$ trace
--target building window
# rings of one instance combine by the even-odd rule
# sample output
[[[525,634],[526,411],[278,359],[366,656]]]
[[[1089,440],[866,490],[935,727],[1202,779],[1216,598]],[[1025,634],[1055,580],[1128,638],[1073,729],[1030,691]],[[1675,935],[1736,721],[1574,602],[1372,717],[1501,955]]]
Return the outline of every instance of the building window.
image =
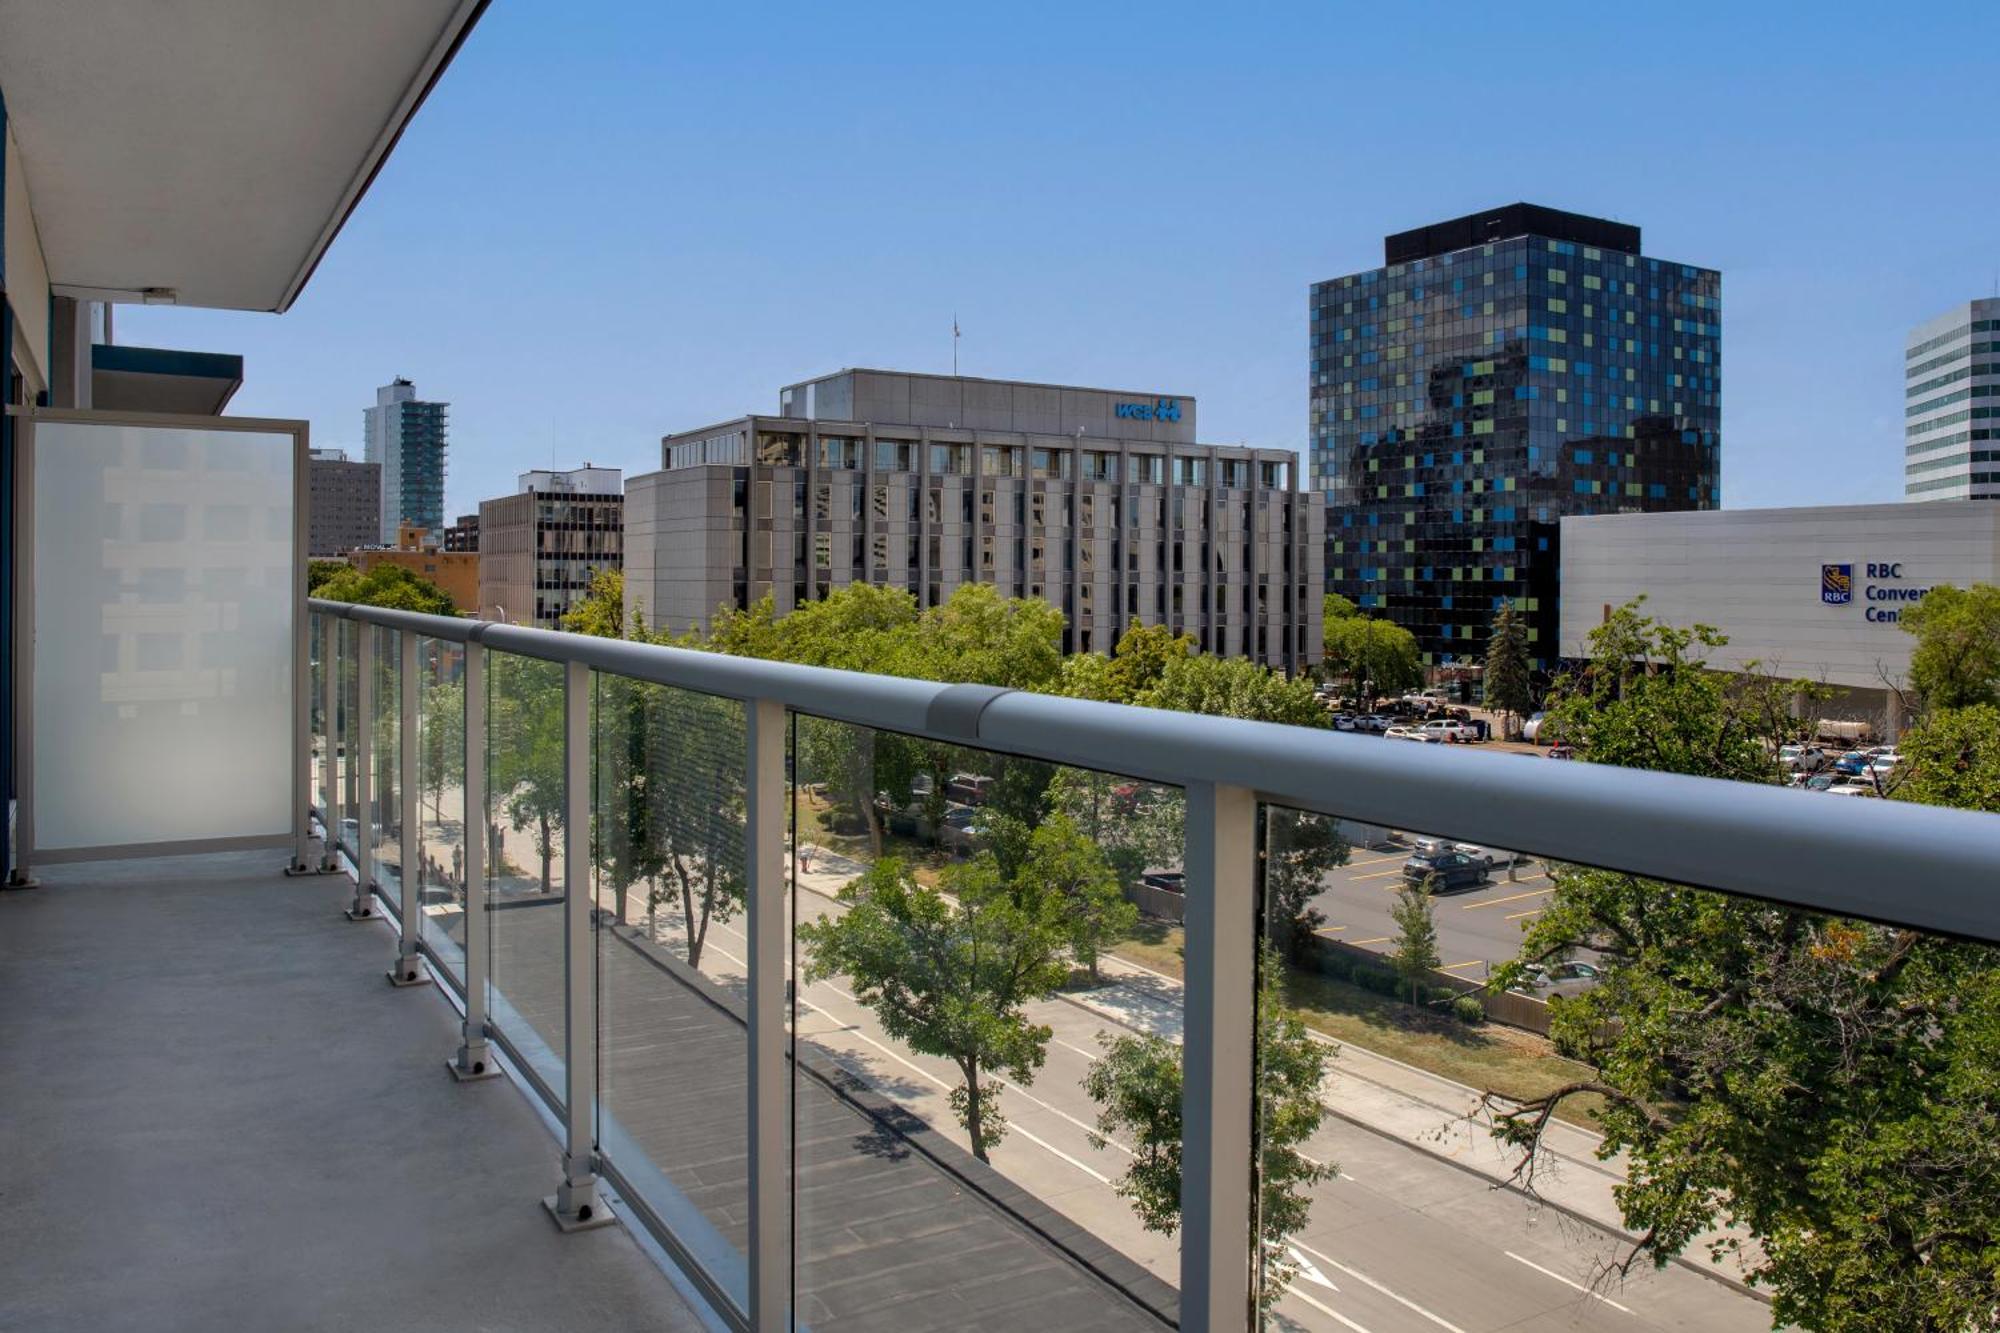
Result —
[[[798,466],[801,462],[803,447],[801,437],[791,433],[759,432],[757,436],[757,448],[756,461],[762,466]]]

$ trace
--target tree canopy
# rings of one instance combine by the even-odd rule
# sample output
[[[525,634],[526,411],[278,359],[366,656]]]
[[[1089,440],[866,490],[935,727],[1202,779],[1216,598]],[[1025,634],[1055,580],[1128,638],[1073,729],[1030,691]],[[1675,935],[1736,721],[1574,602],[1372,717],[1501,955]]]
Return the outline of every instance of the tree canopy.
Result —
[[[1624,1153],[1630,1165],[1615,1197],[1637,1242],[1629,1259],[1662,1263],[1712,1229],[1732,1223],[1756,1238],[1737,1255],[1753,1282],[1772,1291],[1774,1322],[1830,1333],[1954,1333],[1991,1326],[2000,1294],[2000,960],[1991,949],[1582,866],[1554,866],[1555,890],[1527,930],[1521,958],[1540,961],[1594,949],[1607,974],[1596,987],[1552,1006],[1552,1034],[1563,1051],[1592,1065],[1593,1075],[1525,1103],[1489,1095],[1499,1135],[1530,1149],[1561,1101],[1588,1091],[1602,1096],[1603,1156]],[[1793,685],[1707,671],[1705,654],[1725,641],[1712,630],[1664,627],[1627,606],[1595,634],[1589,668],[1559,688],[1563,732],[1584,760],[1746,781],[1778,782],[1773,749],[1800,732],[1784,706]],[[1997,714],[1983,708],[1935,713],[1907,743],[1912,774],[1897,795],[1972,804],[1993,801]],[[1524,1153],[1521,1172],[1532,1182],[1535,1158]],[[1710,1248],[1737,1249],[1730,1236]]]
[[[1963,589],[1947,584],[1933,587],[1921,600],[1901,612],[1899,627],[1919,640],[1912,653],[1910,681],[1929,709],[1955,709],[1996,702],[1996,681],[2000,681],[2000,587],[1982,583]]]
[[[1391,693],[1421,685],[1423,678],[1421,651],[1413,634],[1390,621],[1357,614],[1326,618],[1323,626],[1324,670],[1331,676],[1348,678],[1364,701],[1379,693]]]
[[[383,561],[365,573],[350,566],[324,572],[324,577],[312,590],[313,595],[323,599],[445,616],[455,616],[459,614],[449,594],[435,584],[400,565]],[[323,566],[333,562],[314,562]]]

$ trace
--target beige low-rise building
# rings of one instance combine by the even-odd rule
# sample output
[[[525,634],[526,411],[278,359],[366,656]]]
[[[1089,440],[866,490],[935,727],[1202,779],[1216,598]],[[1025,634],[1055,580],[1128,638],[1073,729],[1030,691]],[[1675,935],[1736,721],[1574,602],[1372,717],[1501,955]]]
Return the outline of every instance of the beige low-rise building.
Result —
[[[984,582],[1009,595],[1043,598],[1065,613],[1065,651],[1109,652],[1127,627],[1160,623],[1192,633],[1203,649],[1299,673],[1320,659],[1325,516],[1320,498],[1303,488],[1294,451],[1198,444],[1193,397],[870,370],[847,370],[783,389],[777,416],[754,415],[662,438],[663,470],[630,479],[626,505],[626,615],[675,630],[707,625],[719,607],[744,607],[769,593],[780,613],[852,582],[907,588],[922,607],[940,604],[964,583]]]

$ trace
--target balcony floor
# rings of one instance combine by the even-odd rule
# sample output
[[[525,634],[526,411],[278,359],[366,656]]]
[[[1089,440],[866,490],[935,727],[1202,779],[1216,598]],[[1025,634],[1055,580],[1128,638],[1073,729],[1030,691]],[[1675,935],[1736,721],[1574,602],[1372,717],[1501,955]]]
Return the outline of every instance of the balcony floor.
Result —
[[[704,1325],[622,1228],[559,1236],[537,1202],[556,1185],[559,1149],[518,1091],[502,1081],[458,1086],[442,1067],[457,1041],[458,1018],[431,988],[399,992],[383,978],[394,944],[384,928],[345,922],[346,879],[282,879],[280,851],[45,868],[42,889],[0,895],[0,1329],[695,1329]]]

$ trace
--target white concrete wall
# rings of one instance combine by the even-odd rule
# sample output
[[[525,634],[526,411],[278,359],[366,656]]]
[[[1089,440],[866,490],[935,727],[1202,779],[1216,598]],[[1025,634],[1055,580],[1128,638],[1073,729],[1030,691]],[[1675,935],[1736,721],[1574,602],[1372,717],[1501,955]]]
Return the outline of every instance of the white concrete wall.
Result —
[[[2000,583],[2000,505],[1982,501],[1569,517],[1561,520],[1561,651],[1567,658],[1587,655],[1587,635],[1611,609],[1644,594],[1646,614],[1677,625],[1708,624],[1729,635],[1730,644],[1713,659],[1716,666],[1739,670],[1754,660],[1760,672],[1867,689],[1906,678],[1913,640],[1892,617],[1907,604],[1902,595],[1939,584]],[[1852,565],[1851,601],[1830,605],[1820,596],[1823,565]],[[1869,565],[1895,567],[1871,574]]]

